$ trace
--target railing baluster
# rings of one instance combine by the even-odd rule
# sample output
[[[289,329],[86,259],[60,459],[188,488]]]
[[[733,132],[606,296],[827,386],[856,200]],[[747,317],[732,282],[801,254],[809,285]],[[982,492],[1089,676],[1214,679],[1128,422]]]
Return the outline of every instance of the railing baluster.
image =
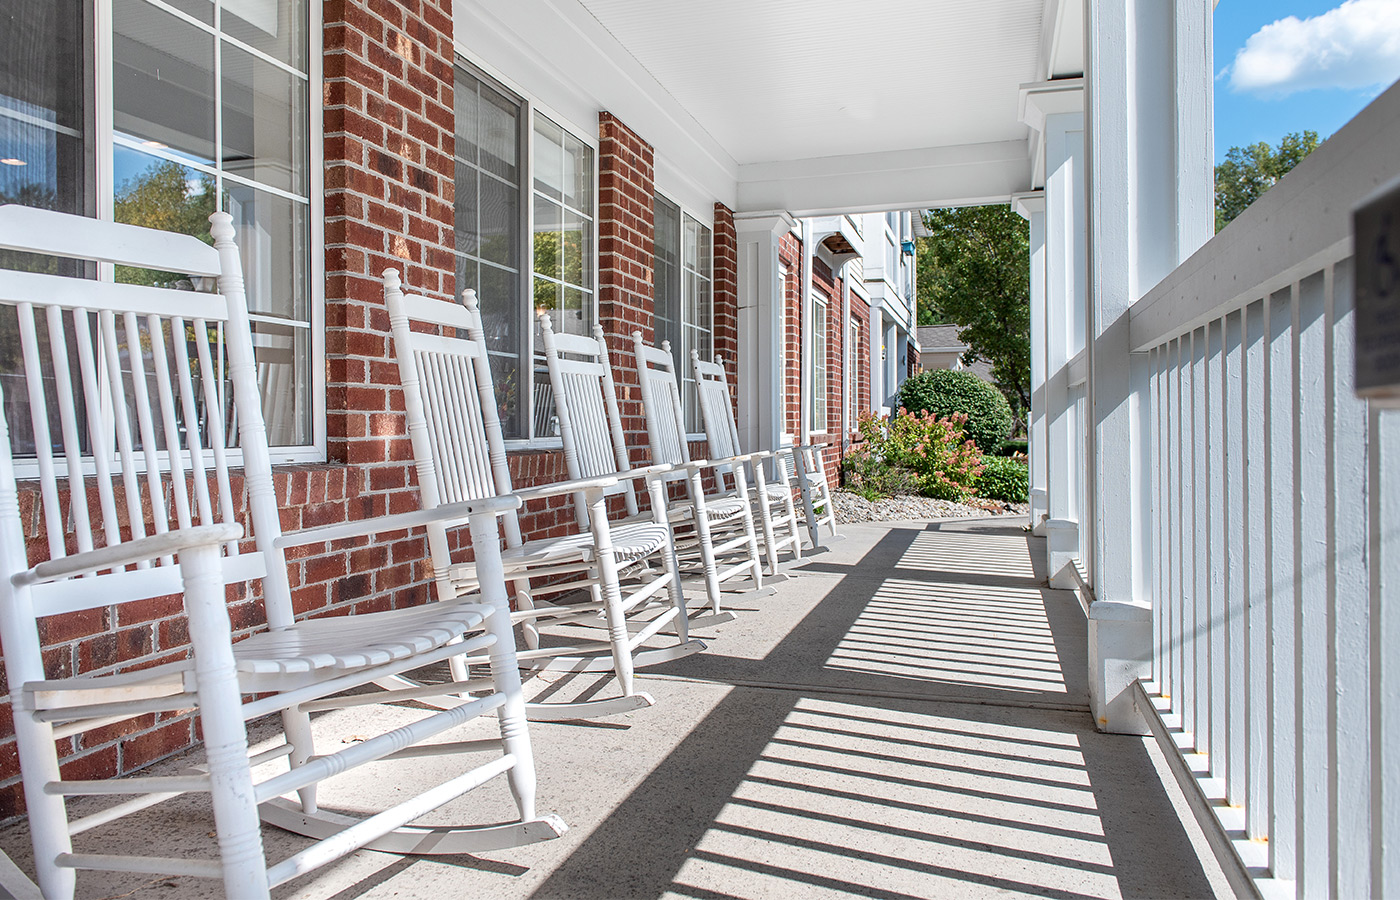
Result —
[[[1242,311],[1226,315],[1224,322],[1224,405],[1222,410],[1224,467],[1223,490],[1225,530],[1223,536],[1225,571],[1222,640],[1224,647],[1224,668],[1227,673],[1224,696],[1227,796],[1234,805],[1244,805],[1247,794],[1246,784],[1247,732],[1245,647],[1244,536],[1245,505],[1243,384]]]
[[[1257,301],[1245,308],[1243,328],[1242,393],[1243,434],[1241,447],[1244,493],[1241,528],[1244,542],[1241,591],[1244,601],[1246,754],[1247,778],[1245,797],[1247,832],[1251,839],[1266,839],[1269,835],[1270,809],[1269,782],[1272,760],[1268,729],[1270,683],[1269,676],[1267,598],[1267,470],[1266,457],[1271,449],[1265,439],[1265,412],[1268,402],[1264,357],[1265,301]]]
[[[1188,438],[1183,429],[1189,407],[1187,369],[1189,358],[1189,336],[1182,336],[1173,342],[1171,356],[1173,371],[1169,384],[1171,395],[1169,410],[1171,417],[1171,476],[1174,482],[1169,495],[1173,533],[1171,537],[1174,559],[1172,574],[1173,601],[1172,634],[1174,709],[1186,722],[1186,702],[1190,692],[1188,687],[1185,642],[1186,601],[1189,596],[1189,555],[1187,551],[1185,522],[1189,521],[1186,470],[1189,457]]]
[[[1297,457],[1295,444],[1296,424],[1295,358],[1297,285],[1273,294],[1269,302],[1267,330],[1269,347],[1266,359],[1268,400],[1265,426],[1270,449],[1265,458],[1269,485],[1267,552],[1270,561],[1267,606],[1270,624],[1269,667],[1274,674],[1270,699],[1272,772],[1270,846],[1271,868],[1277,878],[1295,880],[1298,840],[1297,815],[1297,717],[1298,701],[1296,676],[1297,616],[1295,474]]]
[[[1299,525],[1297,570],[1299,578],[1296,625],[1300,656],[1296,670],[1298,677],[1298,753],[1299,891],[1305,897],[1321,896],[1329,892],[1329,809],[1327,772],[1332,762],[1328,755],[1328,661],[1332,624],[1327,605],[1327,545],[1328,485],[1326,434],[1326,330],[1323,275],[1319,273],[1302,280],[1298,294],[1299,330],[1295,358],[1298,406],[1295,422],[1295,455],[1298,461],[1295,517]]]
[[[1334,761],[1331,787],[1334,897],[1373,897],[1370,881],[1370,767],[1369,631],[1370,607],[1367,559],[1366,403],[1356,399],[1353,389],[1354,356],[1353,283],[1350,260],[1345,260],[1333,267],[1330,283],[1328,316],[1331,423],[1326,441],[1332,454],[1329,529],[1330,558],[1328,568],[1334,581],[1329,587],[1334,635],[1332,651],[1330,732],[1333,743],[1329,754]]]
[[[1373,887],[1374,896],[1394,896],[1400,889],[1400,706],[1394,699],[1400,686],[1400,630],[1400,421],[1400,411],[1370,411],[1370,468],[1371,480],[1369,537],[1371,552],[1370,591],[1373,620],[1371,654],[1377,665],[1372,670],[1372,716],[1377,722],[1372,734],[1372,751],[1377,762],[1372,790],[1374,831],[1371,836],[1376,881]]]
[[[1225,382],[1223,320],[1215,320],[1208,325],[1207,382],[1208,513],[1206,523],[1208,538],[1205,632],[1209,670],[1208,725],[1205,746],[1212,776],[1223,779],[1227,773],[1227,731],[1225,695],[1230,683],[1225,650],[1228,621],[1225,579],[1227,567],[1225,529],[1226,516],[1225,449],[1229,436],[1226,431],[1224,410]]]
[[[1191,616],[1188,630],[1191,652],[1192,687],[1191,692],[1191,728],[1196,750],[1203,753],[1208,752],[1208,705],[1210,693],[1206,630],[1209,626],[1207,613],[1209,544],[1208,525],[1210,497],[1208,475],[1206,328],[1194,330],[1192,337],[1192,419],[1190,423],[1192,446],[1192,463],[1191,484],[1193,503],[1191,530],[1193,545],[1189,551],[1192,559]]]

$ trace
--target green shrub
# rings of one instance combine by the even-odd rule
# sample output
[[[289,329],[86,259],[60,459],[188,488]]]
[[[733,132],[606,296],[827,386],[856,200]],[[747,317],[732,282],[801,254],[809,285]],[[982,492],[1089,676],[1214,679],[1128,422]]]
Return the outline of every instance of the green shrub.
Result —
[[[864,415],[858,423],[858,430],[866,440],[843,460],[851,490],[870,499],[897,493],[919,492],[943,499],[964,499],[970,495],[982,468],[982,457],[975,444],[963,437],[964,416],[939,419],[927,413],[916,416],[902,411],[892,419]]]
[[[988,499],[1019,503],[1027,502],[1029,488],[1028,465],[1024,461],[1007,457],[994,456],[983,458],[983,468],[976,487],[976,495]]]
[[[999,390],[968,372],[953,370],[933,370],[914,374],[903,383],[897,398],[898,405],[916,415],[927,412],[942,420],[959,413],[967,417],[963,432],[984,453],[995,453],[1012,429],[1013,418],[1010,406]]]

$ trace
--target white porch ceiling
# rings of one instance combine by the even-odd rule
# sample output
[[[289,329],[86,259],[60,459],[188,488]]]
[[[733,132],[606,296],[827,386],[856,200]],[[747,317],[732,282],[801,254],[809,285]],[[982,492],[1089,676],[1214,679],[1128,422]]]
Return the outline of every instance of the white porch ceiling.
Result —
[[[1061,0],[710,0],[694,3],[647,0],[576,0],[738,165],[738,202],[742,209],[782,208],[806,214],[995,201],[1029,187],[1025,128],[1017,116],[1018,87],[1065,66],[1058,58],[1079,52],[1054,38],[1066,18]]]
[[[654,0],[578,0],[740,165],[1021,140],[1028,134],[1017,118],[1017,86],[1044,77],[1038,71],[1045,0],[859,0],[706,0],[702,2],[658,2]]]

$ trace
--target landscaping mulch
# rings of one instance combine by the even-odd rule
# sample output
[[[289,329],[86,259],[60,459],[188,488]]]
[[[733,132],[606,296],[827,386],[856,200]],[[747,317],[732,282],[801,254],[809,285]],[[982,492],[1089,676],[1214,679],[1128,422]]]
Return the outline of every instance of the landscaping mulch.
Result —
[[[976,498],[963,502],[940,500],[918,495],[902,495],[869,501],[859,495],[842,490],[832,491],[837,521],[843,524],[849,523],[979,517],[994,515],[1019,516],[1028,516],[1028,505]]]

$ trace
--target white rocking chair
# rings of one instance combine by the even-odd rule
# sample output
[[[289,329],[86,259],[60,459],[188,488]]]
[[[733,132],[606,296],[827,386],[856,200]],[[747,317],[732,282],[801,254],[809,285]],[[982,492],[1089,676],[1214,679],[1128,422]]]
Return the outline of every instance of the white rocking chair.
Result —
[[[622,488],[617,472],[598,472],[574,480],[515,491],[511,485],[483,330],[474,291],[466,290],[462,306],[403,293],[398,271],[384,272],[385,292],[424,508],[500,495],[536,500],[567,495],[577,504],[579,531],[560,538],[524,541],[515,511],[502,515],[505,537],[504,566],[518,602],[512,618],[521,628],[526,647],[517,657],[533,669],[616,673],[623,696],[574,702],[526,703],[527,716],[537,720],[593,718],[651,706],[652,697],[634,689],[633,670],[703,651],[705,643],[687,638],[684,601],[673,560],[669,527],[651,520],[612,525],[606,516],[606,497]],[[437,522],[427,527],[438,597],[448,601],[477,586],[475,572],[452,559],[448,537],[452,522]],[[600,625],[606,628],[606,640],[587,640],[587,634],[555,635],[565,642],[542,645],[540,627]],[[539,596],[586,589],[593,595],[590,601],[564,604],[542,602]],[[659,571],[651,570],[623,596],[623,573],[657,561]],[[669,646],[645,646],[674,619],[680,637]],[[413,331],[413,323],[424,324],[444,334]],[[454,660],[456,666],[470,665],[471,659]],[[467,338],[453,336],[454,330],[466,331]]]
[[[30,567],[20,518],[10,429],[0,422],[0,627],[40,889],[47,898],[72,897],[78,868],[220,878],[229,897],[267,897],[269,889],[361,848],[416,854],[479,852],[556,837],[564,823],[534,811],[535,775],[499,557],[495,552],[496,517],[520,505],[513,495],[472,500],[438,509],[281,534],[240,264],[230,215],[212,215],[213,248],[191,237],[14,206],[0,207],[0,248],[217,278],[218,295],[0,270],[0,311],[17,325],[28,408],[20,435],[38,478],[49,560]],[[411,528],[444,518],[467,519],[478,538],[477,575],[481,596],[372,614],[294,622],[284,548]],[[182,593],[193,648],[189,658],[148,668],[48,678],[41,653],[39,619]],[[62,777],[55,741],[142,715],[189,709],[200,712],[207,764],[186,774],[79,781]],[[465,652],[488,656],[490,676],[453,686],[455,693],[478,692],[474,700],[319,756],[313,746],[309,713],[404,699],[388,692],[333,696]],[[219,859],[116,855],[101,847],[75,851],[73,837],[184,793],[209,793],[216,827]],[[491,758],[422,793],[372,815],[349,817],[317,808],[315,787],[332,776],[368,762],[485,750]],[[520,813],[515,822],[477,827],[413,827],[422,816],[501,773],[507,776]],[[225,586],[260,579],[269,630],[233,643]],[[265,820],[317,840],[269,868],[262,845],[259,815]],[[426,745],[422,742],[493,710],[500,717],[500,740]],[[250,759],[244,722],[280,712],[286,742]],[[65,796],[114,795],[121,802],[81,818],[69,818]],[[285,757],[288,770],[255,783],[252,767]],[[236,443],[227,432],[229,383],[239,425]]]
[[[776,545],[766,501],[753,503],[767,493],[761,469],[756,469],[755,491],[751,494],[743,467],[723,458],[700,461],[703,470],[692,465],[674,360],[668,340],[658,348],[646,346],[641,331],[633,332],[634,361],[641,393],[652,461],[684,467],[666,477],[685,481],[689,502],[671,504],[672,525],[690,528],[689,540],[676,542],[683,569],[688,559],[700,565],[714,616],[732,617],[731,613],[721,613],[719,596],[722,585],[746,576],[753,581],[744,588],[763,589],[762,556],[754,523],[754,507],[758,506],[771,566],[770,577],[777,581],[787,580],[776,568]],[[710,494],[704,490],[703,471],[712,471],[717,486]],[[732,488],[726,482],[726,475],[733,481]]]
[[[692,350],[691,357],[701,403],[702,417],[712,456],[718,458],[728,456],[752,466],[757,478],[761,478],[764,461],[772,459],[774,481],[766,485],[762,498],[766,506],[761,513],[772,525],[765,523],[765,535],[770,528],[775,536],[768,544],[771,566],[777,567],[777,554],[785,547],[793,554],[790,562],[800,561],[802,554],[799,521],[793,494],[792,480],[798,480],[813,552],[820,549],[819,533],[812,525],[819,520],[814,510],[824,504],[824,513],[831,510],[829,495],[820,492],[825,490],[825,481],[808,483],[803,476],[808,470],[800,461],[801,448],[785,447],[777,450],[742,453],[727,376],[721,356],[711,363],[700,359],[698,352]],[[831,521],[834,530],[834,514]]]

